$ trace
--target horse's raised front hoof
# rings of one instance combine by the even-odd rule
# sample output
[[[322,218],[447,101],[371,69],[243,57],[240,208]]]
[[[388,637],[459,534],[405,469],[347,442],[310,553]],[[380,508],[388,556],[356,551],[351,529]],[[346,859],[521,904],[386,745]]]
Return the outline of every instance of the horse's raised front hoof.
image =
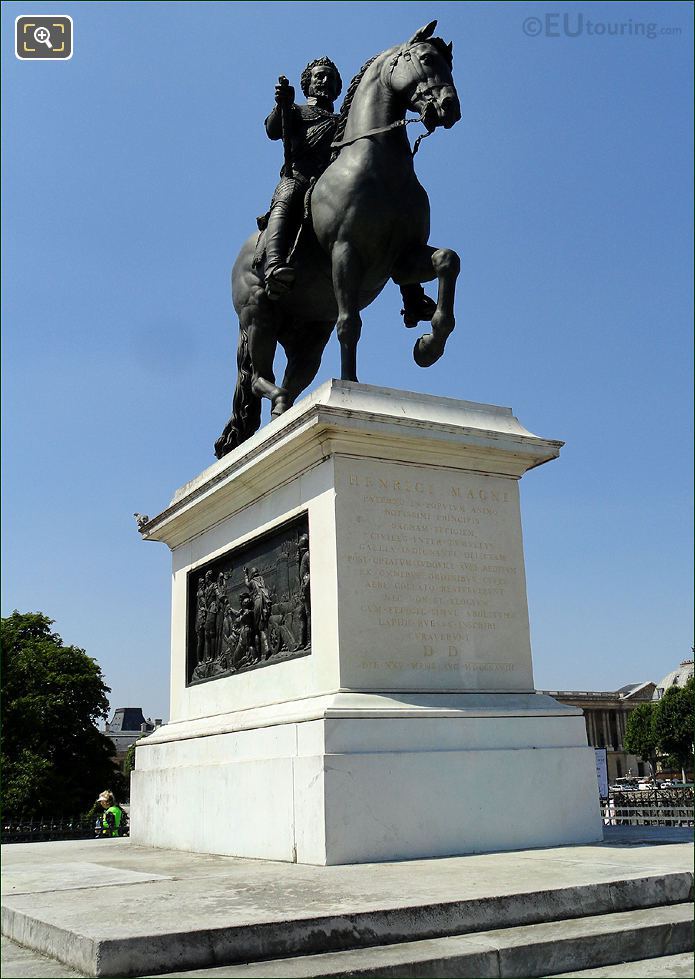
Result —
[[[425,334],[416,341],[413,352],[413,356],[416,363],[419,367],[425,368],[433,365],[442,356],[444,349],[444,345],[440,340],[436,340],[432,334]]]

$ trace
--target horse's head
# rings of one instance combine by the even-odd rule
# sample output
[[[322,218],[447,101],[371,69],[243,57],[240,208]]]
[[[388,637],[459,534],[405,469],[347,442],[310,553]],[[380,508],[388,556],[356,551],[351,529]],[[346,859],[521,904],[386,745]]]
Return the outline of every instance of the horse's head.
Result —
[[[461,117],[460,104],[452,76],[452,45],[431,36],[437,24],[436,20],[419,30],[404,44],[400,47],[388,64],[388,84],[392,91],[402,96],[411,110],[419,113],[422,121],[430,133],[440,125],[449,130]]]

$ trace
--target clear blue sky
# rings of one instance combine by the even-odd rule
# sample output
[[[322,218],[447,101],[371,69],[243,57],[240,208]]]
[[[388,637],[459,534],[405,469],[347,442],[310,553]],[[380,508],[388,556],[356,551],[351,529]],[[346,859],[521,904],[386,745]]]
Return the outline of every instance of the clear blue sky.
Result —
[[[3,3],[4,285],[4,610],[42,610],[56,620],[56,630],[98,659],[113,690],[111,706],[142,705],[146,715],[168,717],[170,555],[165,545],[140,542],[132,513],[159,513],[176,488],[212,462],[212,445],[227,417],[234,378],[237,328],[229,297],[229,272],[238,247],[268,203],[281,162],[281,148],[266,139],[262,125],[280,72],[297,82],[305,62],[326,52],[338,63],[346,84],[364,61],[438,16],[440,35],[454,42],[454,68],[464,119],[423,143],[416,165],[432,201],[432,243],[454,247],[463,257],[455,332],[444,360],[426,372],[413,365],[411,335],[400,325],[398,292],[391,285],[367,313],[360,349],[360,378],[366,382],[510,406],[532,432],[568,442],[560,460],[529,474],[521,486],[536,684],[542,688],[606,689],[661,676],[690,653],[691,635],[691,101],[692,6],[688,3],[552,3],[141,3]],[[71,13],[75,26],[74,58],[67,62],[21,62],[13,54],[13,23],[17,14]],[[585,15],[583,35],[554,37],[525,35],[523,21],[556,12]],[[655,23],[655,37],[588,33],[587,18],[599,23]],[[317,383],[340,373],[336,339],[330,343]]]

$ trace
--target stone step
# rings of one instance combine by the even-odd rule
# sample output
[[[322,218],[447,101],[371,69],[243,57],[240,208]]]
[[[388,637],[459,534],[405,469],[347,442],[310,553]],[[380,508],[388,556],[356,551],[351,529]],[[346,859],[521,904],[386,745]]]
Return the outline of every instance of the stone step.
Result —
[[[695,971],[695,956],[692,951],[673,955],[669,955],[583,970],[564,973],[545,979],[691,979]],[[69,968],[56,960],[24,948],[5,938],[2,942],[2,964],[0,972],[4,979],[69,979],[80,979],[84,975]],[[227,975],[227,967],[179,974],[184,976]],[[167,979],[160,975],[157,979]]]
[[[584,969],[685,952],[693,948],[693,906],[689,902],[675,905],[640,909],[439,938],[243,964],[163,974],[158,979],[195,979],[199,977],[229,979],[345,979],[352,977],[393,977],[399,979],[465,977],[510,977],[549,976],[575,969]]]
[[[484,932],[501,928],[517,928],[568,919],[679,904],[692,900],[693,873],[677,872],[626,879],[534,890],[462,900],[360,909],[309,916],[278,908],[278,913],[237,924],[224,913],[213,926],[209,916],[197,916],[190,900],[203,901],[202,882],[190,881],[180,897],[170,899],[168,912],[159,911],[161,889],[176,886],[165,881],[145,882],[130,891],[129,908],[119,906],[126,898],[123,889],[110,891],[112,917],[106,922],[89,914],[95,898],[94,889],[73,890],[67,906],[60,892],[4,898],[2,932],[21,944],[46,953],[87,974],[97,976],[142,976],[160,970],[205,968],[216,964],[253,962],[359,949],[432,940]]]
[[[127,839],[16,844],[2,848],[2,932],[8,937],[90,976],[141,976],[408,943],[692,902],[692,844],[637,846],[605,844],[368,865],[313,867],[136,847]]]
[[[695,956],[692,952],[684,953],[604,966],[599,968],[568,972],[552,977],[552,979],[691,979],[695,973]]]

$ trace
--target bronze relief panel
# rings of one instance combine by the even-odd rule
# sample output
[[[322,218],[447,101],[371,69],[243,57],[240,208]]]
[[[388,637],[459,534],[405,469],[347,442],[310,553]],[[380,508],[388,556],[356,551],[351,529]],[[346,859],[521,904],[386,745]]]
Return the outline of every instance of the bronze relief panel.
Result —
[[[309,654],[311,650],[311,619],[308,517],[304,515],[189,572],[187,583],[187,634],[186,679],[189,685],[258,668]]]

